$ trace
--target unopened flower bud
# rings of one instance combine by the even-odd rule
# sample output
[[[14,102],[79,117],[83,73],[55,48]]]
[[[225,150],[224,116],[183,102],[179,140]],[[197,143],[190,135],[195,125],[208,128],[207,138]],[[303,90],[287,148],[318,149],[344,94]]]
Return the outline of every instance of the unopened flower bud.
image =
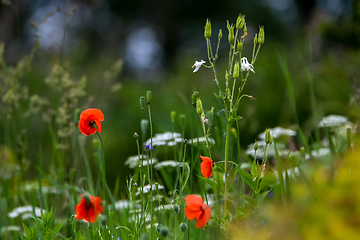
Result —
[[[306,153],[305,152],[305,148],[303,147],[300,148],[300,153],[302,157],[305,157]]]
[[[258,39],[258,43],[261,45],[264,43],[265,39],[264,27],[263,26],[261,27],[260,28]]]
[[[231,93],[229,88],[227,88],[226,91],[226,95],[229,99],[231,97]]]
[[[256,33],[253,41],[256,46],[257,43],[257,35]]]
[[[179,205],[175,204],[174,206],[173,204],[173,209],[175,213],[179,213],[180,212],[180,208]]]
[[[265,135],[265,142],[266,144],[270,144],[270,139],[271,135],[270,134],[270,130],[266,130]]]
[[[244,26],[245,22],[245,18],[244,16],[240,14],[237,19],[236,26],[236,28],[240,30]]]
[[[186,115],[185,114],[181,114],[179,117],[180,126],[183,128],[185,128],[186,124]]]
[[[204,34],[205,38],[209,39],[211,36],[211,24],[209,20],[207,18],[206,23]]]
[[[174,123],[176,118],[176,111],[171,111],[170,115],[171,123]]]
[[[273,136],[270,135],[269,144],[271,145],[273,141]]]
[[[167,226],[162,226],[160,229],[160,233],[162,237],[166,237],[168,234],[169,230]]]
[[[247,33],[247,27],[245,23],[244,26],[244,33]]]
[[[256,151],[257,151],[259,147],[258,144],[257,140],[256,142],[255,140],[254,149]]]
[[[145,105],[145,101],[146,101],[144,96],[143,96],[141,97],[140,98],[140,106],[141,110],[144,110]]]
[[[183,234],[187,229],[187,224],[183,222],[183,223],[180,224],[180,229]]]
[[[155,184],[155,188],[158,192],[159,188],[159,183],[157,181]]]
[[[147,91],[146,97],[148,105],[149,104],[150,104],[152,97],[152,92],[151,91]]]
[[[231,128],[231,132],[235,139],[237,139],[238,136],[237,131],[235,128]]]
[[[140,124],[141,128],[142,134],[146,134],[149,124],[149,120],[145,119],[142,119]]]
[[[138,135],[135,131],[134,136],[134,138],[138,138]]]
[[[243,48],[243,43],[240,41],[238,41],[238,43],[237,48],[239,52],[241,52]]]
[[[199,97],[199,92],[198,91],[194,91],[193,95],[194,94],[197,100]]]
[[[221,39],[223,35],[222,33],[222,29],[219,29],[219,31],[218,38]]]
[[[231,27],[228,21],[227,23],[227,27],[229,32],[228,35],[228,40],[230,44],[233,44],[234,42],[234,27],[232,24]]]
[[[197,98],[195,94],[192,94],[191,98],[192,100],[192,105],[195,106],[196,104],[196,102]]]
[[[239,76],[239,68],[240,70],[239,62],[236,62],[234,66],[234,71],[233,76],[236,80]]]
[[[200,99],[197,99],[196,107],[197,111],[197,112],[200,116],[203,112],[203,110],[202,101]]]

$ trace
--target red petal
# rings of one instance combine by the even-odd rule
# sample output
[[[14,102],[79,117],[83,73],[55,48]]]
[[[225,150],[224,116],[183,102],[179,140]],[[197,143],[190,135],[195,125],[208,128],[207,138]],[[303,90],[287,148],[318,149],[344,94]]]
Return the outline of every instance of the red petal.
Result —
[[[102,112],[98,109],[94,108],[89,108],[85,110],[81,113],[80,118],[85,118],[89,116],[90,115],[94,115],[96,119],[100,121],[104,121],[104,116]]]
[[[91,122],[87,119],[81,118],[79,121],[78,126],[81,133],[85,135],[90,135],[95,133],[96,132],[96,128],[92,127],[88,124]]]
[[[190,220],[192,220],[199,217],[201,214],[202,212],[200,207],[198,210],[195,210],[191,208],[188,205],[185,209],[185,213],[186,217]]]
[[[194,218],[198,218],[201,214],[202,212],[201,207],[203,203],[203,201],[201,197],[196,195],[189,195],[185,197],[186,206],[185,211],[185,213],[186,215],[189,220],[193,220]]]
[[[192,195],[188,195],[185,197],[185,201],[187,205],[190,205],[194,204],[195,205],[199,205],[201,207],[203,203],[203,201],[201,197],[193,194]]]
[[[211,177],[213,173],[212,172],[212,160],[208,157],[204,157],[200,155],[200,156],[203,161],[200,165],[201,169],[201,172],[204,177],[207,178]]]
[[[202,208],[203,210],[201,215],[197,218],[197,222],[196,227],[199,228],[205,226],[209,220],[211,215],[211,210],[209,206],[205,204],[203,204]]]

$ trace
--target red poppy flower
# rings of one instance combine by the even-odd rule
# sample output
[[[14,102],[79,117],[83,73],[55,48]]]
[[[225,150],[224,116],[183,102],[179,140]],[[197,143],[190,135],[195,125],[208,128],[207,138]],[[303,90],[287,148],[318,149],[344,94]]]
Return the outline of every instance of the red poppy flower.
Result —
[[[85,199],[83,194],[82,193],[80,203],[76,205],[75,209],[76,215],[75,214],[75,219],[80,220],[84,220],[91,223],[95,222],[99,214],[103,213],[105,209],[101,206],[102,200],[100,197],[94,197],[88,194],[89,198],[90,199]]]
[[[203,162],[200,164],[201,170],[202,175],[206,178],[207,178],[211,177],[213,173],[212,170],[213,162],[209,157],[205,157],[200,155],[201,158]]]
[[[199,196],[195,195],[189,195],[185,197],[186,206],[185,211],[186,217],[190,220],[192,220],[196,218],[197,220],[196,228],[199,228],[205,226],[209,220],[210,219],[211,211],[210,207],[206,204],[203,203],[203,199]]]
[[[81,113],[80,118],[78,125],[80,130],[82,134],[86,135],[90,135],[94,134],[97,130],[101,133],[101,125],[100,121],[104,121],[104,116],[102,112],[98,109],[92,108],[90,108],[85,110]]]

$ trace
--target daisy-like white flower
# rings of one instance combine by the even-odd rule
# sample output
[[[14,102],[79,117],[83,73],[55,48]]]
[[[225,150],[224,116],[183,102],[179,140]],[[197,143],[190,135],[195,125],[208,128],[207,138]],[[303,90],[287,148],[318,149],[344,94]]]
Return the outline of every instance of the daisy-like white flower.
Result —
[[[203,64],[206,62],[203,60],[199,61],[201,62],[195,61],[195,64],[191,67],[194,68],[195,68],[193,72],[193,73],[197,72],[202,65]]]
[[[249,71],[249,70],[253,72],[254,73],[255,73],[253,65],[249,63],[246,57],[242,57],[244,58],[241,58],[241,70],[244,71]]]

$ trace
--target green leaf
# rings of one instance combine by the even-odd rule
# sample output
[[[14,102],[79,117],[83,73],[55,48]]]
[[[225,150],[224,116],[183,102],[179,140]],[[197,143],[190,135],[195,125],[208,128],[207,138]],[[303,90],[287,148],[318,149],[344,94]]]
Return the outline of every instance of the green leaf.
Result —
[[[269,182],[269,178],[267,174],[261,181],[258,189],[257,189],[259,193],[265,186],[267,186]]]
[[[203,177],[204,176],[197,176],[200,178],[208,184],[217,191],[221,192],[222,190],[220,185],[215,181],[211,179]]]
[[[245,183],[254,191],[255,187],[255,183],[254,180],[250,174],[240,169],[239,168],[239,172]]]
[[[261,193],[259,196],[257,204],[259,206],[263,201],[271,190],[268,190],[268,191]]]
[[[225,98],[219,95],[214,93],[215,96],[220,99],[224,99]]]

